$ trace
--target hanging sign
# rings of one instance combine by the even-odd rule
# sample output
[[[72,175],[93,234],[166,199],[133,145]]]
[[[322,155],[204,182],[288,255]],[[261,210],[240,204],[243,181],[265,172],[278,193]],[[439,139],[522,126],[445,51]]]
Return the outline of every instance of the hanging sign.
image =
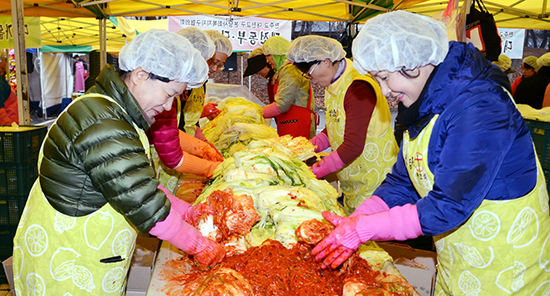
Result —
[[[24,17],[25,45],[28,48],[42,48],[40,25],[40,17]],[[14,37],[17,38],[13,33],[13,29],[12,18],[8,16],[0,16],[0,48],[14,48]]]
[[[505,54],[507,56],[511,59],[523,59],[523,54],[525,34],[525,29],[518,29],[498,28],[499,33],[502,41],[502,49],[501,54]]]
[[[227,18],[204,16],[194,16],[169,16],[168,26],[170,32],[178,32],[180,29],[191,26],[203,30],[217,30],[229,39],[232,43],[233,47],[233,51],[250,51],[263,45],[266,40],[273,36],[280,36],[291,41],[292,21],[273,19],[254,17],[234,17],[230,20]]]

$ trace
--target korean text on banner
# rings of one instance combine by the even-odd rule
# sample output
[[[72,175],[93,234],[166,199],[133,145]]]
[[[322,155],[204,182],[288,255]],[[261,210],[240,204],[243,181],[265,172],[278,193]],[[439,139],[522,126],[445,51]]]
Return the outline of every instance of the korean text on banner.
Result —
[[[229,38],[233,46],[233,51],[250,51],[261,46],[270,37],[277,35],[291,41],[292,21],[254,17],[234,17],[230,20],[226,18],[203,16],[168,16],[168,23],[169,31],[176,32],[183,28],[191,26],[203,30],[217,30],[225,36]]]
[[[505,54],[507,56],[512,59],[523,59],[523,54],[525,34],[525,29],[518,29],[498,28],[499,33],[502,40],[502,50],[501,54]]]
[[[40,21],[40,17],[24,17],[25,29],[25,46],[28,48],[41,48],[42,46],[41,38]],[[12,19],[11,16],[0,16],[0,48],[14,48],[14,39]]]

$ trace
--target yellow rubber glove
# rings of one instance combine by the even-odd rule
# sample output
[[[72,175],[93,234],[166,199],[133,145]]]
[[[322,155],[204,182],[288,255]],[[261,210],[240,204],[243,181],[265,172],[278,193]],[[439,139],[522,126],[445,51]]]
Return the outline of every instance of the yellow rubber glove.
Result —
[[[220,152],[212,145],[208,143],[194,137],[180,130],[179,133],[179,140],[182,151],[203,159],[212,161],[217,162],[222,162],[224,159]]]

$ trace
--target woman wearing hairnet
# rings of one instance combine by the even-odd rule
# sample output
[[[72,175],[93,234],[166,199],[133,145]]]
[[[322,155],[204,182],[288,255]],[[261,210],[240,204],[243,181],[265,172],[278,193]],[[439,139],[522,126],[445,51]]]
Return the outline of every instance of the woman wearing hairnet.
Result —
[[[154,171],[150,163],[148,140],[144,133],[160,112],[171,108],[172,101],[188,87],[201,85],[207,79],[207,63],[185,38],[165,30],[153,29],[140,34],[121,49],[119,56],[120,73],[110,65],[105,66],[96,80],[96,85],[72,103],[51,126],[43,144],[39,161],[40,176],[32,188],[14,239],[14,262],[15,286],[18,294],[65,295],[122,295],[137,236],[136,230],[154,235],[193,255],[202,264],[212,264],[221,261],[225,253],[223,247],[201,235],[192,225],[200,213],[212,211],[206,206],[192,206],[165,192],[154,177]]]
[[[172,108],[157,115],[156,120],[147,133],[158,154],[159,158],[166,167],[180,173],[188,173],[206,177],[211,177],[214,170],[223,159],[219,152],[205,140],[200,140],[202,133],[197,125],[203,111],[204,102],[205,96],[205,85],[203,84],[189,90],[185,90],[183,95],[174,100]],[[178,34],[188,39],[191,43],[201,54],[205,61],[214,56],[215,45],[204,32],[194,27],[188,27],[180,30]],[[155,164],[159,172],[159,180],[170,192],[175,193],[177,182],[169,181],[178,178],[163,166]]]
[[[321,36],[310,35],[299,37],[292,42],[288,50],[287,57],[312,83],[325,87],[325,116],[326,128],[310,140],[316,147],[315,152],[319,152],[331,147],[333,152],[311,167],[318,179],[336,170],[344,196],[344,206],[350,212],[372,195],[373,191],[379,186],[395,162],[398,149],[391,126],[391,116],[388,104],[378,84],[370,74],[360,75],[353,67],[352,61],[345,58],[345,51],[337,40]]]
[[[546,90],[548,85],[550,85],[550,53],[546,53],[537,59],[537,63],[538,69],[537,74],[527,79],[522,80],[522,84],[518,85],[514,94],[514,99],[517,104],[525,104],[530,106],[535,109],[540,109],[547,106],[550,106],[550,90],[548,93],[548,99],[546,97]],[[548,100],[545,104],[544,100]]]
[[[267,61],[276,72],[274,78],[274,84],[275,102],[268,105],[263,108],[264,118],[271,118],[276,117],[278,135],[282,136],[287,134],[296,137],[300,136],[310,139],[315,135],[316,127],[315,100],[311,86],[309,81],[303,77],[301,72],[286,60],[286,54],[291,42],[279,36],[274,36],[267,39],[263,46]]]
[[[228,57],[232,55],[233,48],[230,40],[225,36],[219,32],[214,30],[206,30],[202,31],[213,41],[215,47],[215,51],[213,56],[209,59],[207,61],[209,68],[209,75],[215,73],[224,69],[224,65]],[[209,102],[203,109],[201,117],[208,117],[210,120],[217,116],[220,112],[217,108],[217,104]],[[200,127],[196,126],[197,131],[196,136],[200,139],[206,141],[206,139],[200,130]]]
[[[399,155],[392,171],[374,193],[379,199],[368,199],[349,217],[342,217],[326,212],[322,216],[338,227],[312,250],[316,258],[333,267],[338,266],[364,242],[371,240],[405,240],[424,234],[433,236],[438,255],[438,267],[435,295],[500,295],[505,294],[534,295],[548,288],[550,222],[548,198],[544,175],[536,156],[529,131],[509,95],[510,85],[505,74],[481,55],[474,45],[448,41],[444,24],[429,17],[402,11],[396,11],[379,15],[367,21],[353,43],[354,66],[361,73],[371,73],[380,84],[384,95],[398,98],[410,113]]]
[[[252,75],[257,74],[264,78],[268,80],[266,87],[267,87],[267,91],[269,103],[274,103],[274,89],[273,78],[275,71],[271,67],[271,65],[267,63],[267,59],[265,55],[262,47],[260,47],[255,49],[249,54],[248,59],[248,64],[242,77],[247,77]]]
[[[511,85],[512,95],[514,95],[517,87],[522,81],[523,79],[527,79],[531,77],[537,73],[538,68],[537,63],[537,59],[539,59],[535,56],[528,56],[523,59],[522,75],[516,78]]]

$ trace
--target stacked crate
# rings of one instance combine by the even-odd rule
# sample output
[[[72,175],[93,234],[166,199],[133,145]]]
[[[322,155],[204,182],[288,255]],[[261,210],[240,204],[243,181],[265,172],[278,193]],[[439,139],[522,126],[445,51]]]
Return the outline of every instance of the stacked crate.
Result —
[[[47,126],[21,126],[17,127],[5,126],[0,126],[0,261],[12,256],[13,240],[17,227],[20,218],[31,188],[38,175],[37,162],[40,149],[47,131]]]
[[[537,154],[544,172],[545,177],[548,189],[550,189],[550,122],[540,121],[536,120],[524,119],[530,131]]]

